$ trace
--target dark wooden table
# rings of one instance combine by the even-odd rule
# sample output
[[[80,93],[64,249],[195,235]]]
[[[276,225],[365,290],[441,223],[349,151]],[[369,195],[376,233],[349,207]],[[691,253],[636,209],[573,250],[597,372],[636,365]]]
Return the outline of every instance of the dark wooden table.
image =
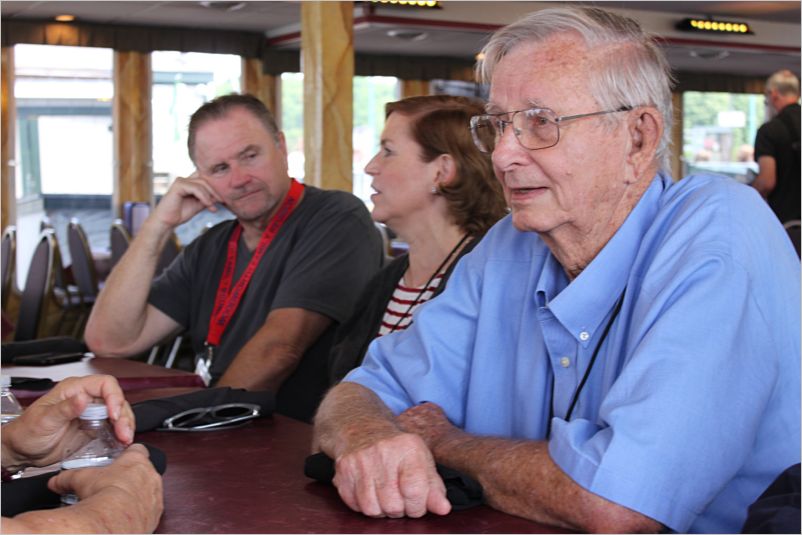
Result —
[[[167,456],[167,467],[164,477],[165,510],[156,533],[562,533],[566,531],[502,513],[486,506],[453,512],[446,516],[427,515],[419,519],[372,519],[350,510],[341,500],[333,486],[319,483],[305,477],[302,465],[311,448],[312,426],[280,415],[255,420],[242,428],[208,432],[149,432],[138,434],[134,440],[160,448]],[[57,381],[70,376],[103,373],[118,377],[130,403],[182,394],[196,390],[200,385],[198,377],[190,373],[123,359],[95,358],[79,362],[45,367],[2,366],[3,375],[49,378]]]
[[[508,515],[484,506],[454,512],[444,517],[429,514],[419,519],[372,519],[351,510],[341,501],[334,487],[308,479],[303,474],[303,462],[310,450],[312,426],[279,415],[255,421],[245,427],[223,431],[193,433],[149,432],[137,435],[136,440],[161,448],[167,456],[167,468],[164,478],[165,511],[156,533],[544,533],[565,531]]]
[[[2,374],[15,377],[47,378],[57,381],[73,376],[81,376],[95,374],[107,374],[116,377],[124,391],[128,392],[146,389],[178,387],[202,387],[204,382],[196,375],[186,371],[155,366],[134,360],[98,357],[86,357],[80,361],[49,366],[30,366],[2,365]],[[21,401],[30,401],[42,395],[43,391],[33,391],[14,388],[14,392]]]

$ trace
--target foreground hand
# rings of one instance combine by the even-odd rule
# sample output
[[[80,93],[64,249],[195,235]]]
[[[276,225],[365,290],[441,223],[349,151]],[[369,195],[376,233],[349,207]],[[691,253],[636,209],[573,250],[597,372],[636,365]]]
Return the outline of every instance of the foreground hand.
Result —
[[[86,509],[83,515],[97,515],[101,523],[112,533],[150,533],[155,530],[163,510],[163,493],[161,476],[156,472],[149,459],[147,449],[139,444],[132,444],[111,464],[105,467],[69,470],[63,471],[48,481],[48,488],[58,494],[75,493],[81,501],[75,507]]]
[[[436,451],[439,444],[446,439],[460,433],[459,429],[452,424],[447,418],[441,407],[434,403],[427,402],[411,407],[399,415],[396,419],[396,423],[403,431],[418,435],[426,444],[430,451]]]
[[[432,455],[421,439],[414,435],[404,433],[381,439],[370,445],[342,455],[336,460],[336,474],[333,481],[342,499],[350,508],[371,517],[421,517],[428,511],[441,515],[447,514],[451,508],[446,496],[444,483],[437,473]]]
[[[135,422],[132,410],[115,378],[107,375],[92,375],[92,376],[68,378],[58,383],[53,389],[33,403],[19,418],[4,427],[4,466],[7,453],[13,457],[6,468],[18,463],[28,465],[44,466],[57,462],[86,443],[86,436],[78,430],[79,423],[77,419],[89,403],[95,399],[102,400],[106,406],[118,440],[126,445],[132,443],[135,427]]]
[[[154,212],[154,217],[163,225],[171,229],[187,221],[205,208],[213,212],[217,211],[216,203],[223,202],[222,198],[214,191],[207,181],[197,171],[188,177],[180,177],[175,180],[157,206]]]

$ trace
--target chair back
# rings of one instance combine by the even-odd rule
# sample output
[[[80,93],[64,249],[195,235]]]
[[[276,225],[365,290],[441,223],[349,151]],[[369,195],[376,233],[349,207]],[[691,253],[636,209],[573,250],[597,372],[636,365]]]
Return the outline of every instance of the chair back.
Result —
[[[110,235],[111,252],[110,265],[111,270],[116,265],[127,249],[131,240],[130,234],[121,219],[116,219],[111,226]]]
[[[124,223],[131,237],[135,237],[143,223],[150,213],[151,209],[150,203],[138,201],[139,202],[126,202],[123,206],[123,217]]]
[[[9,296],[14,286],[15,269],[16,259],[16,227],[12,225],[6,228],[2,235],[1,254],[1,260],[2,264],[1,273],[1,282],[2,286],[0,290],[1,294],[0,298],[2,301],[1,308],[5,311]]]
[[[54,231],[46,228],[42,233],[31,260],[25,284],[22,291],[18,318],[15,333],[15,341],[31,340],[38,337],[38,332],[44,316],[47,298],[53,290],[55,280],[54,263],[57,252],[57,245]]]
[[[98,294],[98,281],[93,258],[86,234],[79,221],[75,217],[68,223],[67,234],[68,243],[72,264],[72,273],[81,295],[83,299],[93,298]]]
[[[794,246],[798,256],[800,256],[800,238],[802,222],[799,220],[791,220],[784,223],[784,227],[786,231]]]

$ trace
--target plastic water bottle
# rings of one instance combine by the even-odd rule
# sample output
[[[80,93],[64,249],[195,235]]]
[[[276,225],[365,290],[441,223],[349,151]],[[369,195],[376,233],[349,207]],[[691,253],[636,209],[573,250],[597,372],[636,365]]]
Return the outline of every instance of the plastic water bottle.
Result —
[[[61,470],[92,467],[101,467],[110,464],[123,451],[124,447],[117,439],[112,426],[108,419],[107,407],[103,404],[90,403],[79,417],[80,423],[79,430],[87,435],[89,440],[85,445],[61,461]],[[70,493],[61,496],[62,505],[72,505],[79,501],[77,496]]]
[[[0,378],[1,420],[0,424],[4,425],[18,417],[22,414],[23,410],[20,404],[13,393],[10,389],[11,381],[11,377],[3,374]]]

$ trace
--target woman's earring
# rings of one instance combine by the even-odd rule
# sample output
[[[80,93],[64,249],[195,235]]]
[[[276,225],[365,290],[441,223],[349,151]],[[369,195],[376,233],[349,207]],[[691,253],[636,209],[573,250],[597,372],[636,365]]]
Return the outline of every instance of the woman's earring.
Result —
[[[432,185],[431,189],[431,193],[434,195],[438,195],[439,193],[439,191],[436,185]]]

